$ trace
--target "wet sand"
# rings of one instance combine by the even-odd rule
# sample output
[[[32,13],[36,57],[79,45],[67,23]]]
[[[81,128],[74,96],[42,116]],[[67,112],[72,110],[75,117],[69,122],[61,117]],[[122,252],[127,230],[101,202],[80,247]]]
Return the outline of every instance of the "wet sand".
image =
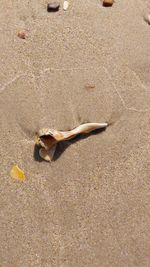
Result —
[[[1,180],[0,209],[0,267],[120,267],[124,266],[149,267],[150,263],[149,187],[150,171],[150,55],[150,26],[143,20],[143,14],[150,13],[150,6],[148,1],[138,1],[116,0],[112,8],[104,8],[99,0],[88,1],[70,0],[69,10],[65,12],[62,9],[63,0],[59,12],[51,14],[46,11],[47,1],[7,1],[2,0],[0,14],[0,108],[1,133],[0,131]],[[67,142],[59,145],[55,155],[55,160],[50,164],[35,157],[34,144],[34,133],[43,126],[62,130],[69,130],[85,122],[106,122],[112,123],[104,132],[71,142]],[[25,182],[14,181],[10,176],[10,171],[14,163],[23,169],[27,178]],[[21,30],[26,30],[28,35],[25,40],[18,38],[17,33]]]

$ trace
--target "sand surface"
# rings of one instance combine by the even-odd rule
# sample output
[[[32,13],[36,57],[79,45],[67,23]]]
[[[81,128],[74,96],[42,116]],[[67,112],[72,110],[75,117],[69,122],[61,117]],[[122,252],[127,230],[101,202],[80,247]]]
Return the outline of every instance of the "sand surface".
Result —
[[[149,1],[135,0],[116,0],[112,8],[103,8],[99,0],[70,0],[69,10],[65,13],[61,8],[59,12],[54,14],[47,13],[46,9],[47,1],[1,0],[0,19],[0,135],[0,189],[0,267],[143,267],[150,267],[150,261],[150,120],[150,26],[143,20],[143,15],[150,12],[150,6]],[[43,127],[48,127],[65,130],[73,128],[84,122],[105,122],[106,120],[112,123],[105,132],[82,139],[72,143],[68,142],[59,146],[55,156],[55,161],[50,164],[34,158],[34,132]],[[10,171],[14,163],[24,170],[27,178],[25,182],[14,181],[10,176]],[[17,32],[25,29],[29,32],[26,40],[18,39]],[[87,88],[86,84],[93,84],[94,88]]]

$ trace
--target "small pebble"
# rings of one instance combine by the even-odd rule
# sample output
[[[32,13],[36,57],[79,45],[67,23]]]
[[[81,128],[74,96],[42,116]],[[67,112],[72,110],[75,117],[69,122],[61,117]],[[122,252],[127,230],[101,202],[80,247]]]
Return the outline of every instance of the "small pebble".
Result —
[[[103,2],[103,6],[108,7],[112,6],[114,2],[114,0],[104,0]]]
[[[26,31],[19,31],[17,35],[18,37],[22,39],[26,39],[27,35]]]
[[[65,0],[63,4],[63,10],[66,11],[67,10],[69,6],[69,2]]]
[[[93,84],[87,84],[83,87],[88,91],[95,89],[95,85]]]
[[[47,6],[47,11],[50,12],[57,12],[59,10],[60,4],[57,2],[51,2],[53,3],[48,3]]]

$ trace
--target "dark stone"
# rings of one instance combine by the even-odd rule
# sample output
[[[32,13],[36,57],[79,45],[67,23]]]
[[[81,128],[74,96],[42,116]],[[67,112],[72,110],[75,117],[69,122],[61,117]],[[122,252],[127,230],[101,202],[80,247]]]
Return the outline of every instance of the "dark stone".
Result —
[[[53,3],[48,3],[47,6],[47,11],[50,12],[57,12],[59,10],[60,4],[57,2],[51,2]]]
[[[114,1],[112,0],[104,0],[103,2],[103,6],[106,7],[111,7],[113,5]]]

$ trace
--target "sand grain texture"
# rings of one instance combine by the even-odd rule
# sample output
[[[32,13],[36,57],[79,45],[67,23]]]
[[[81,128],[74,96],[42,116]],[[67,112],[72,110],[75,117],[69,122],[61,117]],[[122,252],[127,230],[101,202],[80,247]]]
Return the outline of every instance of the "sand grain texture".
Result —
[[[100,267],[120,267],[125,266],[150,267],[150,216],[149,212],[150,144],[150,28],[143,18],[143,11],[150,13],[148,1],[140,1],[116,0],[112,8],[103,8],[99,0],[88,1],[70,1],[69,9],[65,12],[61,10],[54,14],[46,13],[47,1],[7,1],[2,0],[0,14],[0,113],[1,123],[0,142],[1,169],[0,182],[1,186],[0,203],[0,267]],[[48,127],[64,130],[69,130],[84,122],[94,122],[108,121],[113,123],[106,131],[72,143],[68,142],[60,145],[53,163],[49,164],[34,159],[34,133],[41,128]],[[13,182],[9,174],[13,164],[17,164],[26,172],[27,180],[23,183]],[[27,40],[19,39],[16,33],[20,30],[28,30],[28,36]],[[84,88],[88,84],[94,84],[92,91]]]

